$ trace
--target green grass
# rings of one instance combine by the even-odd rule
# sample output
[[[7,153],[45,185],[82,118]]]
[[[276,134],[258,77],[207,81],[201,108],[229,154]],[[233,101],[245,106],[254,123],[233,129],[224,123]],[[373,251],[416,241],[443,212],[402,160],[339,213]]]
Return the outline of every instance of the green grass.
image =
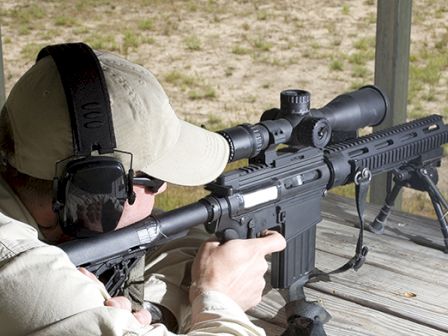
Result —
[[[365,80],[366,81],[368,81],[370,75],[370,71],[369,70],[366,66],[362,65],[356,65],[352,67],[352,71],[351,72],[353,77],[357,78],[361,78]]]
[[[366,38],[361,38],[353,42],[353,47],[358,50],[362,51],[367,52],[371,50],[375,47],[375,38],[368,38],[364,37]]]
[[[126,55],[128,54],[129,50],[133,49],[138,47],[140,43],[140,36],[132,30],[126,30],[124,33],[121,49],[123,54]]]
[[[66,16],[57,16],[54,20],[54,24],[55,26],[64,27],[72,27],[77,25],[77,22],[75,18]]]
[[[236,55],[247,55],[251,53],[251,50],[240,45],[237,45],[232,48],[231,52]]]
[[[193,77],[176,70],[174,70],[165,74],[164,78],[166,82],[180,87],[185,90],[187,87],[197,85],[197,80]]]
[[[216,90],[204,79],[197,76],[192,76],[175,70],[169,72],[165,74],[164,79],[166,82],[171,84],[177,87],[187,94],[188,99],[192,100],[209,99],[213,99],[217,97]]]
[[[368,53],[360,51],[356,52],[355,52],[348,56],[348,61],[350,64],[361,65],[366,65],[367,62],[371,59],[373,59],[373,55],[369,55]]]
[[[443,80],[447,81],[448,65],[448,55],[447,51],[448,35],[447,31],[434,40],[434,48],[429,49],[425,44],[421,49],[417,49],[410,57],[409,77],[408,100],[410,104],[409,115],[412,118],[422,117],[426,112],[425,106],[431,102],[439,102],[441,93],[447,91],[442,88],[446,87]],[[443,108],[436,112],[448,117],[448,115]],[[445,105],[442,101],[441,106]]]
[[[348,4],[343,4],[342,9],[343,16],[344,15],[349,15],[350,13],[350,8]]]
[[[443,55],[433,57],[429,58],[425,64],[420,65],[412,64],[410,68],[410,80],[419,83],[423,84],[436,85],[439,81],[441,77],[441,69],[446,67],[445,61],[446,61]]]
[[[45,17],[46,13],[44,9],[40,6],[36,4],[29,5],[24,5],[16,6],[13,10],[5,11],[4,15],[9,17],[15,20],[16,24],[20,25],[32,23],[37,19],[41,19]]]
[[[202,49],[201,41],[198,36],[194,35],[192,35],[185,38],[184,41],[186,48],[191,51],[198,51]]]
[[[204,187],[186,187],[169,184],[167,190],[163,193],[157,196],[156,199],[155,207],[166,211],[174,209],[197,201],[209,193],[202,188]]]
[[[155,25],[154,21],[151,19],[145,19],[138,22],[138,27],[139,29],[144,31],[153,30]]]
[[[29,35],[31,31],[31,27],[28,25],[23,25],[19,27],[18,31],[19,35]]]
[[[209,114],[208,117],[206,124],[206,129],[213,131],[217,131],[229,127],[229,126],[225,124],[221,117],[218,116],[214,114]]]
[[[256,12],[256,14],[257,20],[261,21],[265,21],[268,20],[269,16],[269,13],[265,10],[260,10]]]
[[[365,85],[365,80],[361,79],[355,79],[351,81],[349,86],[349,90],[356,90]]]
[[[93,33],[85,38],[85,42],[89,44],[92,48],[99,50],[115,51],[116,52],[120,51],[120,47],[118,42],[116,40],[115,35],[105,34],[100,34],[96,32],[93,32]]]
[[[193,89],[188,92],[188,98],[192,100],[205,99],[211,99],[216,98],[217,94],[214,88],[208,85],[204,85],[197,88]]]
[[[26,59],[35,59],[35,58],[40,50],[45,46],[44,44],[34,43],[30,43],[26,45],[21,49],[21,55]]]
[[[333,71],[340,71],[344,70],[344,66],[342,61],[338,59],[333,59],[330,63],[330,69]]]
[[[257,37],[256,39],[252,41],[252,43],[253,47],[259,51],[266,52],[270,51],[272,49],[273,45],[273,43],[264,39],[263,37]]]

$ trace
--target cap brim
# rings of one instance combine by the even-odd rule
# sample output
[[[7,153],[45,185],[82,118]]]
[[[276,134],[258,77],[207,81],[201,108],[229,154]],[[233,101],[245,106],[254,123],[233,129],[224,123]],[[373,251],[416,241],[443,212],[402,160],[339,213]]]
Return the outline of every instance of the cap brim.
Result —
[[[151,163],[146,167],[141,170],[147,174],[156,177],[170,183],[188,186],[202,185],[212,181],[222,173],[228,161],[229,153],[229,147],[227,142],[221,135],[214,133],[180,120],[180,129],[179,136],[176,143],[160,158],[156,161]]]

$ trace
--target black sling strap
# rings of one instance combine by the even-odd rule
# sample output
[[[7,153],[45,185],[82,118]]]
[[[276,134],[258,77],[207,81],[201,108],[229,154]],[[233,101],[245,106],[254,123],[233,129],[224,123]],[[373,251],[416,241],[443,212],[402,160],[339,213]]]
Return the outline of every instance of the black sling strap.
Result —
[[[65,93],[71,120],[71,125],[73,137],[73,149],[75,155],[89,156],[93,150],[98,150],[101,154],[113,152],[116,146],[109,97],[105,80],[99,61],[91,48],[83,43],[70,43],[48,46],[41,50],[37,57],[37,61],[50,54],[57,65]]]
[[[359,229],[360,229],[358,237],[354,256],[346,263],[340,267],[330,272],[323,272],[316,269],[309,277],[312,282],[327,280],[330,275],[341,273],[351,269],[358,271],[360,267],[364,264],[368,251],[368,247],[363,244],[363,237],[365,226],[364,215],[365,205],[372,174],[367,168],[358,170],[354,178],[356,197],[356,205],[359,222]]]

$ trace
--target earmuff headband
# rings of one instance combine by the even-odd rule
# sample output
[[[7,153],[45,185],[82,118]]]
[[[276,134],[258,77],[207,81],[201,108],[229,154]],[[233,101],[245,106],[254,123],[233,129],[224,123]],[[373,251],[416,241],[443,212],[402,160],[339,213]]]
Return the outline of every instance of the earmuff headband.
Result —
[[[93,150],[98,150],[100,154],[111,153],[116,146],[108,91],[100,64],[93,50],[84,43],[70,43],[48,46],[41,50],[37,57],[37,61],[46,56],[51,55],[55,62],[59,72],[65,93],[71,120],[71,126],[73,138],[73,147],[75,155],[89,156]]]

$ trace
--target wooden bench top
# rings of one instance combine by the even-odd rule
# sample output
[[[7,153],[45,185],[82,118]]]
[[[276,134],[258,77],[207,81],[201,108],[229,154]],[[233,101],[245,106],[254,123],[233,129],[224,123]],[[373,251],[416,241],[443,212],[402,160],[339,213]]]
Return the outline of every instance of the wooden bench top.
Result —
[[[305,289],[308,300],[318,301],[333,317],[325,326],[328,336],[372,335],[379,336],[410,335],[433,336],[448,335],[448,254],[444,253],[443,238],[438,221],[399,212],[394,210],[387,223],[384,235],[376,235],[369,232],[365,232],[364,243],[370,248],[366,262],[356,273],[352,270],[331,277],[331,282],[320,282],[308,284]],[[358,231],[354,226],[357,218],[355,201],[330,194],[323,201],[323,221],[317,226],[316,267],[325,271],[330,271],[342,265],[354,255]],[[249,312],[257,325],[265,328],[267,335],[281,335],[286,326],[286,319],[283,307],[285,303],[285,291],[267,288],[263,302]],[[369,205],[365,212],[366,221],[372,222],[380,207]]]

